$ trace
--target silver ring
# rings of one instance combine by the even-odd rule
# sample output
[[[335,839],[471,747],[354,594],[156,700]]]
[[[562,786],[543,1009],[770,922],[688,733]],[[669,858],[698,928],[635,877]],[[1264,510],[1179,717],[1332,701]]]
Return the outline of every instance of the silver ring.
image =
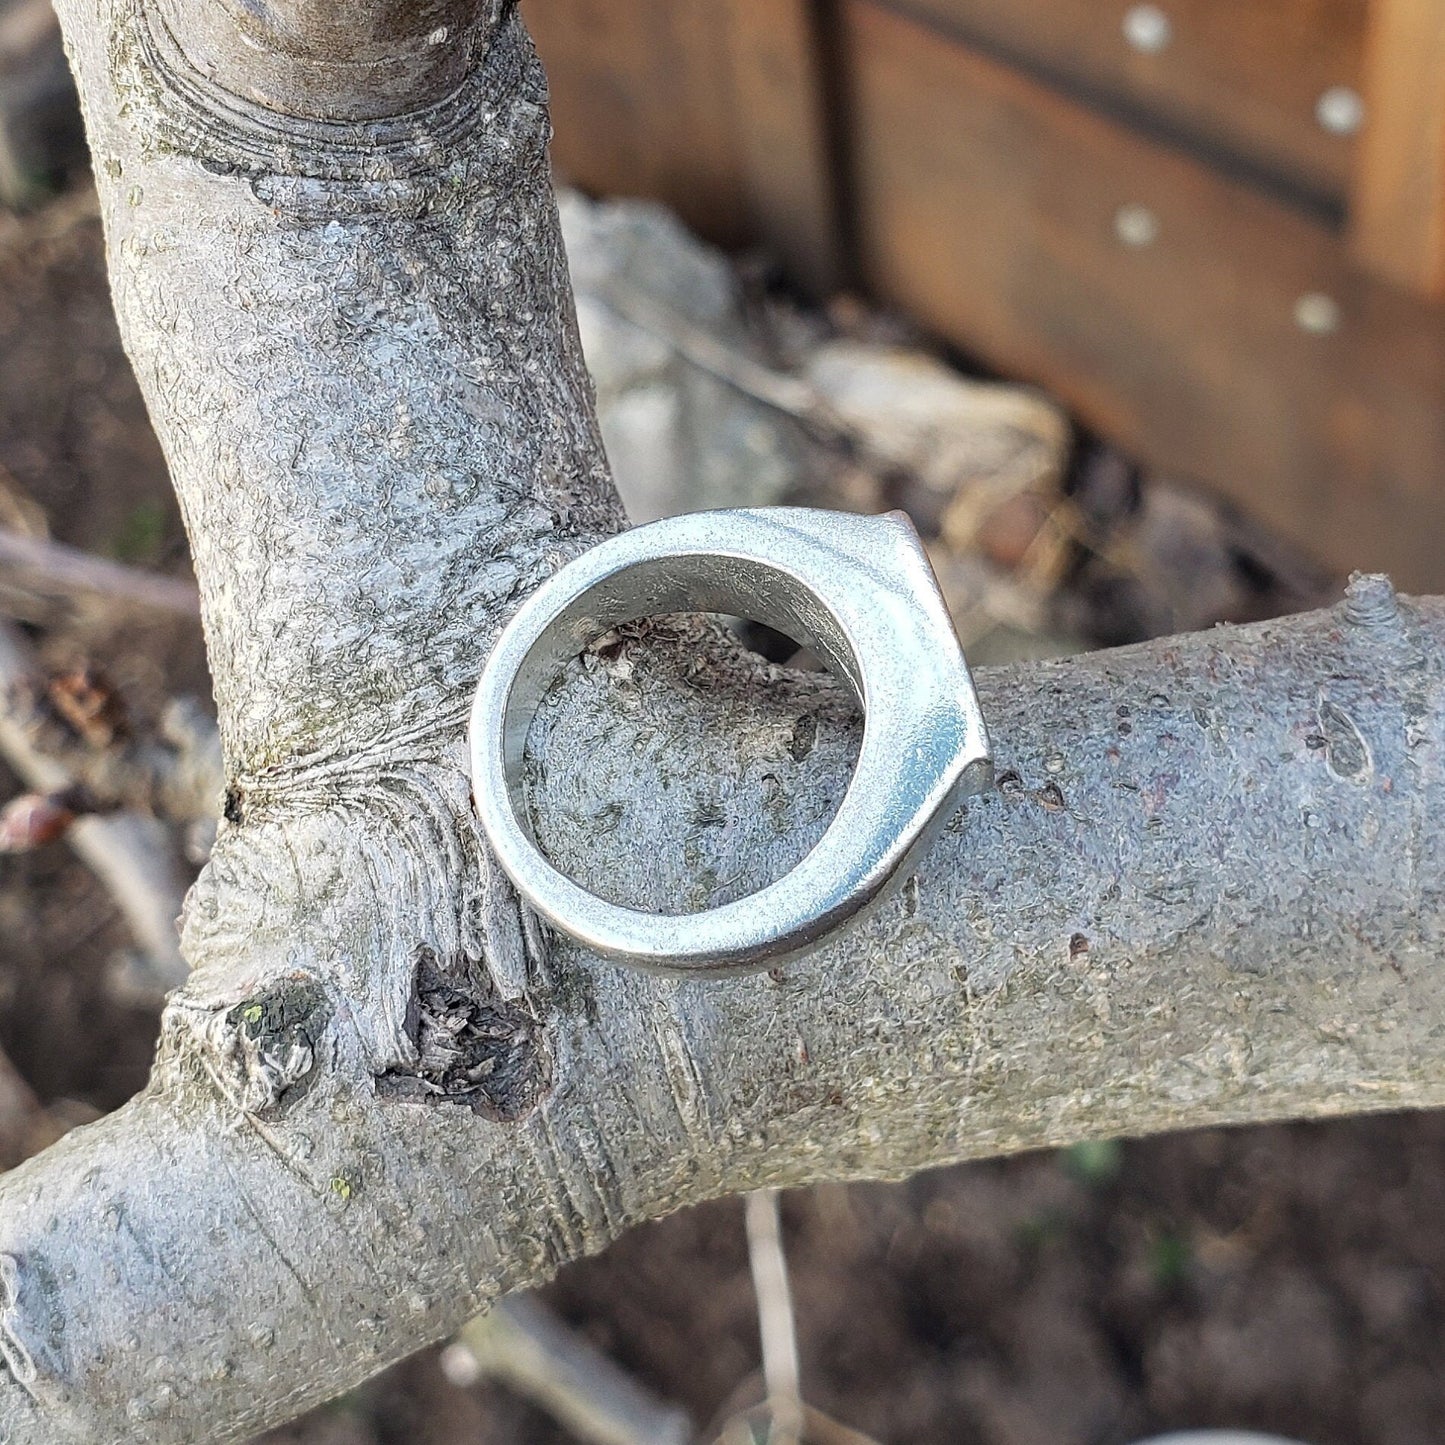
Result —
[[[586,947],[621,963],[669,974],[715,975],[769,967],[812,947],[879,899],[967,795],[991,785],[992,766],[986,729],[971,677],[935,579],[916,533],[903,514],[863,517],[797,508],[701,512],[667,519],[610,538],[557,572],[528,599],[504,628],[481,676],[470,720],[473,801],[486,838],[521,895],[539,915]],[[521,782],[526,735],[542,697],[566,663],[602,634],[630,620],[682,611],[722,612],[760,621],[812,647],[852,688],[865,711],[864,733],[853,779],[831,824],[810,852],[784,877],[745,899],[694,914],[659,915],[603,901],[557,870],[539,851],[529,821]]]

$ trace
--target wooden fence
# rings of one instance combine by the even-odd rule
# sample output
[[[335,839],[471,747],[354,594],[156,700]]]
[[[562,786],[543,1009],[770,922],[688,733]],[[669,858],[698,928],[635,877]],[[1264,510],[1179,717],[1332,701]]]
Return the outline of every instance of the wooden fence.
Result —
[[[1389,569],[1407,587],[1445,587],[1445,0],[1163,0],[1156,6],[1105,0],[523,0],[553,83],[559,169],[595,192],[658,196],[723,244],[764,243],[799,283],[820,293],[846,285],[901,308],[999,373],[1045,385],[1087,423],[1152,464],[1208,483],[1340,565]]]

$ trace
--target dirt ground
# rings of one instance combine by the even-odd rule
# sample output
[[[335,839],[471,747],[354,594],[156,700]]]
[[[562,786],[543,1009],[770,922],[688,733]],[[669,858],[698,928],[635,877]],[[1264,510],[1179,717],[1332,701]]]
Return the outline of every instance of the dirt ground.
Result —
[[[1445,1436],[1445,1117],[1425,1115],[1169,1137],[939,1171],[900,1186],[822,1187],[784,1200],[808,1397],[832,1416],[891,1445],[1120,1445],[1156,1430],[1226,1425],[1276,1431],[1318,1445],[1426,1445]],[[38,503],[55,537],[107,555],[183,576],[185,543],[159,454],[114,335],[92,204],[81,193],[23,221],[0,217],[0,507]],[[113,908],[62,845],[0,861],[0,1045],[44,1102],[75,1121],[115,1106],[142,1085],[155,1032],[154,1010],[118,1002],[103,980],[125,936]],[[598,1258],[569,1267],[546,1294],[561,1315],[658,1393],[685,1406],[702,1429],[756,1394],[759,1355],[740,1204],[727,1200],[636,1231]],[[499,1387],[453,1387],[429,1350],[328,1409],[267,1438],[274,1445],[560,1445],[570,1436]],[[142,716],[172,691],[205,691],[204,659],[196,629],[184,622],[77,609],[32,617],[32,633],[51,662],[99,661]],[[1083,579],[1113,598],[1121,579]],[[14,791],[14,779],[0,775],[0,802]],[[1251,572],[1255,611],[1266,592]]]

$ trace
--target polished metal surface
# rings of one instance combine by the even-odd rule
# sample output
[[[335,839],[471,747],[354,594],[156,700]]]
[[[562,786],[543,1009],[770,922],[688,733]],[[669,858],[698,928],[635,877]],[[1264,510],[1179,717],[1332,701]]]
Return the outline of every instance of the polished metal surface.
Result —
[[[504,869],[530,905],[557,928],[598,953],[648,970],[685,975],[729,973],[772,966],[826,938],[882,895],[967,795],[991,785],[992,767],[986,730],[970,674],[928,561],[909,521],[901,514],[863,517],[797,508],[705,512],[667,519],[610,538],[551,577],[513,616],[486,664],[474,701],[470,734],[474,803],[483,828]],[[629,620],[687,610],[736,614],[767,624],[810,646],[853,688],[865,712],[864,733],[854,776],[833,821],[817,844],[787,875],[749,897],[699,913],[661,916],[603,901],[554,868],[536,847],[523,799],[522,768],[527,732],[540,700],[563,666],[598,636]]]

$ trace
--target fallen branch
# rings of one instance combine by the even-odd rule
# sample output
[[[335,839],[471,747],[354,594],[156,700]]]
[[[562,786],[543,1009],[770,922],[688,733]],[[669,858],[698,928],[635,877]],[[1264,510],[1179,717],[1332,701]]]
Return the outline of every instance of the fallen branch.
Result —
[[[50,794],[58,808],[73,815],[128,810],[186,823],[213,819],[218,810],[223,784],[219,739],[213,719],[193,699],[172,699],[160,719],[157,742],[131,738],[125,728],[106,725],[99,733],[65,706],[66,691],[52,686],[49,697],[33,666],[13,667],[10,675],[0,678],[0,696],[12,727],[23,733],[31,756],[48,758],[68,782]],[[199,595],[193,585],[118,564],[40,537],[27,536],[0,528],[0,583],[37,583],[49,596],[72,600],[79,593],[192,618],[199,624]],[[11,654],[27,652],[16,629],[7,629]]]
[[[694,322],[646,291],[614,276],[593,297],[620,319],[667,343],[688,363],[725,385],[795,421],[818,443],[852,455],[869,456],[869,437],[838,413],[826,395],[806,378],[782,372],[763,363]]]
[[[949,517],[948,531],[960,542],[971,542],[980,518],[1009,498],[1038,485],[1055,490],[1071,444],[1069,424],[1060,409],[1022,388],[969,380],[921,354],[901,355],[883,348],[834,343],[813,357],[815,376],[781,372],[694,322],[642,288],[614,275],[590,293],[591,299],[631,325],[662,341],[697,370],[795,422],[814,442],[845,457],[873,477],[881,487],[932,498],[932,506]],[[905,374],[914,391],[930,391],[934,414],[926,425],[888,405],[906,390]],[[1014,455],[989,455],[987,469],[965,455],[980,435],[1011,434]]]
[[[75,816],[127,810],[183,824],[212,819],[220,809],[224,782],[219,738],[214,721],[200,704],[188,698],[171,699],[161,714],[155,740],[133,736],[127,726],[90,728],[67,713],[53,701],[71,686],[93,689],[102,686],[80,675],[60,679],[46,692],[33,672],[1,694],[13,736],[23,737],[33,757],[46,759],[67,784],[51,796]]]

